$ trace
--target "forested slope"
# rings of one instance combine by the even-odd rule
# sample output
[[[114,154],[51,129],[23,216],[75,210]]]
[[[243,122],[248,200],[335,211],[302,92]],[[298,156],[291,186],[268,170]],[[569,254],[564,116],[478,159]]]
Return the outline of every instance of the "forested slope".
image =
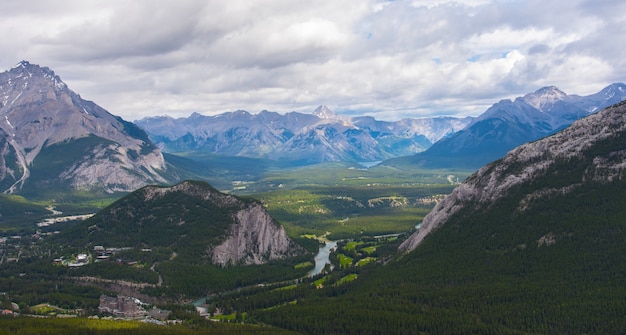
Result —
[[[344,293],[325,293],[323,298],[300,301],[296,304],[254,314],[258,320],[278,326],[311,334],[330,333],[386,334],[445,333],[587,333],[599,334],[620,333],[626,330],[626,291],[622,288],[626,278],[626,209],[623,205],[626,194],[626,183],[616,182],[609,185],[588,185],[580,192],[547,200],[527,215],[511,215],[517,203],[510,198],[496,203],[489,212],[478,213],[460,212],[436,233],[428,237],[416,250],[399,261],[361,277]]]

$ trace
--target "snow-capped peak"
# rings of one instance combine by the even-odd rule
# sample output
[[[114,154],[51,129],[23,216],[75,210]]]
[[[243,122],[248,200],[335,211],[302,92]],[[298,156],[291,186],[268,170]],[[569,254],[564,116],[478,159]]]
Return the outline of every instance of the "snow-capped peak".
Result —
[[[48,79],[53,82],[53,85],[60,89],[66,89],[67,85],[56,75],[54,71],[47,67],[42,67],[36,64],[32,64],[26,60],[22,60],[8,71],[9,75],[10,75],[15,79],[22,78],[28,81],[32,76],[38,77],[42,77]]]
[[[334,119],[338,116],[335,113],[326,106],[324,105],[320,105],[322,106],[317,107],[312,114],[316,116],[321,119]]]
[[[23,60],[21,61],[11,68],[11,70],[20,68],[24,68],[30,65],[31,64],[27,61]]]

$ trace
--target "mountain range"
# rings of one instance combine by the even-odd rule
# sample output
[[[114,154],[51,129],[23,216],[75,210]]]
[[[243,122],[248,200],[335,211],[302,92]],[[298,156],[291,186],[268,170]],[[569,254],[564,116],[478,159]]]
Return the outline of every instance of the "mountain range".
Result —
[[[552,86],[543,88],[513,100],[501,100],[478,117],[456,118],[446,117],[407,119],[391,122],[377,120],[372,117],[350,117],[338,115],[322,105],[311,114],[293,112],[284,114],[266,111],[255,114],[239,111],[212,116],[193,114],[187,118],[149,117],[131,123],[111,114],[93,102],[85,100],[73,91],[50,69],[23,61],[0,75],[0,191],[7,193],[38,194],[46,190],[63,191],[129,192],[149,184],[173,184],[191,176],[202,179],[209,170],[197,166],[207,163],[186,161],[163,153],[191,152],[223,156],[261,158],[293,164],[309,164],[331,161],[372,162],[385,160],[382,165],[409,167],[475,169],[502,156],[509,150],[521,144],[539,139],[559,131],[579,119],[626,98],[626,85],[620,83],[612,84],[599,92],[588,96],[569,95]],[[187,173],[185,167],[201,173]]]
[[[146,133],[135,125],[109,113],[95,103],[83,99],[73,91],[50,69],[22,61],[11,69],[0,74],[0,191],[8,193],[41,191],[46,189],[63,190],[89,190],[108,193],[119,192],[129,192],[149,183],[167,183],[177,179],[168,174],[168,167],[161,152],[149,139]]]
[[[543,138],[569,126],[574,121],[599,111],[604,108],[626,99],[626,84],[616,83],[606,87],[597,93],[586,96],[569,95],[553,86],[545,87],[514,100],[503,100],[493,105],[462,130],[442,139],[424,151],[412,156],[389,160],[384,164],[395,165],[417,166],[431,168],[458,168],[477,169],[486,164],[503,156],[510,150],[522,144]]]
[[[134,123],[146,131],[157,146],[166,152],[177,152],[200,151],[229,156],[242,156],[275,160],[286,160],[306,164],[334,161],[350,161],[363,162],[378,161],[394,157],[411,155],[424,150],[437,141],[463,128],[471,122],[471,117],[463,118],[441,117],[413,119],[405,119],[393,122],[379,121],[372,117],[350,117],[338,115],[325,106],[320,106],[311,114],[293,112],[282,114],[266,111],[255,114],[244,111],[229,112],[214,116],[206,116],[195,113],[186,118],[174,118],[166,116],[144,118]]]
[[[232,156],[241,156],[291,161],[308,164],[330,161],[354,161],[361,162],[386,160],[385,165],[412,166],[416,167],[477,169],[483,165],[503,156],[507,151],[521,144],[539,139],[552,134],[566,127],[576,120],[626,99],[626,85],[617,82],[589,96],[569,95],[553,86],[545,87],[514,100],[503,100],[493,105],[478,117],[456,118],[447,117],[408,119],[392,122],[380,121],[370,117],[350,117],[337,115],[325,106],[320,106],[311,115],[294,112],[282,115],[277,113],[265,111],[255,114],[244,111],[226,113],[215,116],[204,116],[196,113],[187,118],[151,117],[136,121],[137,125],[146,130],[153,141],[165,152],[201,152]]]

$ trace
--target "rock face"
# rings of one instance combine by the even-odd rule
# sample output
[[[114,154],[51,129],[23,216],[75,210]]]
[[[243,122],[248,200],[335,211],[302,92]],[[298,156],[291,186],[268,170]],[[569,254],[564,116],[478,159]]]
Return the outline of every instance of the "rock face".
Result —
[[[305,164],[332,161],[376,161],[398,156],[409,155],[422,151],[438,140],[465,127],[473,119],[469,118],[462,119],[441,117],[437,118],[407,119],[394,122],[378,121],[371,117],[349,117],[337,115],[325,106],[320,106],[311,114],[293,112],[282,115],[274,112],[263,111],[256,115],[243,111],[239,111],[213,116],[194,114],[187,118],[174,119],[169,117],[151,117],[136,121],[136,124],[147,131],[153,141],[166,152],[190,151],[201,151],[230,156],[241,156],[300,162]]]
[[[260,264],[301,254],[305,250],[288,237],[283,227],[274,220],[258,202],[219,192],[205,182],[193,181],[185,181],[171,187],[147,186],[129,194],[103,210],[70,233],[76,235],[67,237],[79,244],[104,245],[120,247],[171,248],[185,258],[203,259],[217,265],[241,265]]]
[[[172,182],[165,174],[167,166],[159,149],[150,141],[145,133],[133,124],[112,115],[94,103],[83,99],[75,93],[50,69],[22,61],[13,68],[0,74],[0,155],[0,172],[2,191],[9,193],[19,192],[26,184],[32,188],[61,187],[84,190],[94,190],[106,192],[130,191],[147,184]]]
[[[583,183],[590,181],[602,183],[625,179],[626,171],[626,103],[623,102],[575,122],[569,127],[547,138],[520,146],[512,150],[503,158],[485,166],[456,188],[425,217],[418,231],[401,244],[400,249],[404,253],[416,248],[424,238],[444,224],[452,216],[469,206],[475,210],[488,207],[497,200],[507,196],[511,190],[531,183],[536,179],[548,176],[567,176],[568,183],[555,183],[551,186],[538,189],[527,187],[531,191],[520,201],[517,210],[521,212],[527,209],[529,205],[551,195],[573,192]]]
[[[222,265],[243,263],[247,265],[252,264],[261,264],[271,260],[281,259],[287,256],[296,254],[293,252],[298,250],[291,239],[289,239],[283,227],[277,224],[270,216],[261,205],[255,203],[249,205],[233,214],[234,223],[229,230],[227,239],[212,250],[212,260],[214,264]]]
[[[486,164],[502,157],[510,150],[522,144],[548,136],[568,126],[575,121],[626,99],[626,84],[617,83],[608,86],[599,92],[588,96],[569,95],[553,86],[545,87],[514,100],[503,100],[495,104],[474,120],[464,129],[448,137],[441,140],[426,150],[410,158],[410,163],[417,166],[437,168],[452,167],[477,169]],[[393,160],[387,164],[394,165]]]

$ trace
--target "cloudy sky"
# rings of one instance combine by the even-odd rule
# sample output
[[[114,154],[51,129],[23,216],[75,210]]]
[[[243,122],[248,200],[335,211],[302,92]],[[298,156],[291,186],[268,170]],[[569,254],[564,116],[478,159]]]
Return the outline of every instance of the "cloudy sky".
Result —
[[[323,103],[341,115],[371,115],[384,120],[435,115],[477,115],[500,99],[517,97],[547,85],[555,85],[568,94],[591,94],[614,82],[626,82],[626,0],[419,0],[412,1],[326,0],[197,0],[156,1],[98,0],[21,0],[0,2],[0,71],[7,70],[22,60],[52,68],[77,94],[130,121],[152,115],[186,116],[193,112],[209,115],[242,109],[255,113],[265,109],[282,113],[293,111],[310,112]]]

